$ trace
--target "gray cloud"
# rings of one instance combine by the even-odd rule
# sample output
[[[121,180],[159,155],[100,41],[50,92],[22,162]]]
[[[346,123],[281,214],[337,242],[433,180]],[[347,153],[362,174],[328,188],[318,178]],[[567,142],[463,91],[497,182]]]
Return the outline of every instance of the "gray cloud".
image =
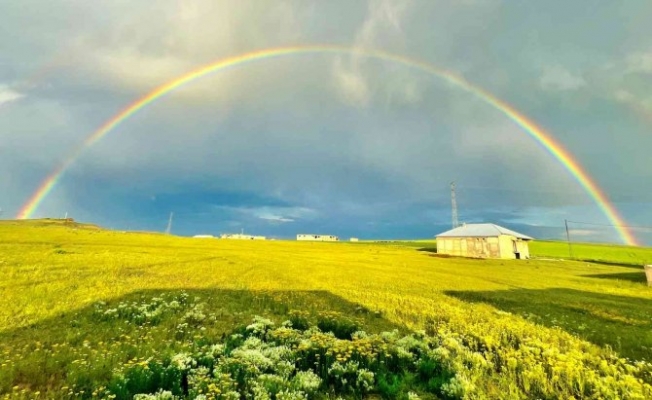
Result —
[[[580,76],[574,75],[566,69],[560,66],[553,66],[545,68],[540,79],[540,85],[543,90],[557,90],[561,91],[570,90],[575,90],[586,86],[586,81]]]
[[[40,215],[57,215],[73,210],[82,217],[109,221],[107,214],[156,226],[173,209],[191,224],[245,224],[290,234],[291,229],[331,229],[363,236],[364,228],[385,236],[426,233],[449,223],[448,183],[458,181],[460,213],[477,220],[492,218],[547,232],[558,232],[559,221],[572,214],[589,221],[608,222],[563,165],[502,112],[438,78],[401,66],[361,56],[292,55],[245,65],[197,80],[136,113],[78,159],[40,209]],[[0,71],[0,168],[11,173],[0,176],[0,207],[14,214],[46,174],[100,125],[147,91],[207,63],[259,49],[307,43],[328,43],[384,50],[429,62],[455,72],[506,101],[544,127],[572,153],[632,221],[652,226],[652,216],[644,211],[651,203],[649,152],[652,142],[646,110],[652,110],[648,58],[652,33],[646,21],[636,19],[625,29],[612,15],[643,15],[646,5],[611,4],[587,16],[566,2],[551,2],[536,10],[531,5],[498,1],[430,2],[421,1],[319,2],[202,1],[190,3],[167,0],[148,5],[123,1],[90,5],[82,1],[51,1],[38,8],[8,4],[0,20],[3,56]],[[224,192],[254,193],[267,200],[249,206],[241,199],[225,205],[218,201]]]
[[[10,102],[15,101],[25,96],[25,95],[11,88],[7,85],[0,84],[0,108],[5,104]]]

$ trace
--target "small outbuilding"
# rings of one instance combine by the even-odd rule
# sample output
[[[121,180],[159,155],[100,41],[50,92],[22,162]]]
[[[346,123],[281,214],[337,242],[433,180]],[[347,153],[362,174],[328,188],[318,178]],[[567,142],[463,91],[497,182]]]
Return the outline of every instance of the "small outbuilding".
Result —
[[[223,239],[245,240],[266,240],[266,236],[261,236],[242,234],[223,234],[220,236],[222,240]]]
[[[526,259],[530,257],[528,244],[533,238],[494,224],[488,223],[482,223],[480,224],[464,224],[458,227],[440,234],[436,235],[437,243],[437,253],[442,254],[456,256],[480,258],[519,259]]]
[[[300,241],[339,241],[339,237],[332,235],[310,234],[298,234],[297,236],[297,240]]]

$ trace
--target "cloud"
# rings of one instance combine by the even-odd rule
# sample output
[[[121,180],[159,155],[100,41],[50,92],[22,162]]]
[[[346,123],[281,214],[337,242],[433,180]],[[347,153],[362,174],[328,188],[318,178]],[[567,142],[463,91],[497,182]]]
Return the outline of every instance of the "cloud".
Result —
[[[297,206],[296,207],[288,206],[267,206],[255,207],[225,206],[221,205],[219,206],[215,206],[215,209],[226,211],[232,214],[238,214],[244,217],[253,218],[276,223],[283,223],[294,222],[298,220],[307,220],[315,218],[319,213],[315,210],[310,208]]]
[[[0,107],[10,102],[15,101],[24,97],[25,97],[25,94],[16,91],[9,87],[9,86],[4,84],[0,84]]]
[[[260,219],[266,220],[272,222],[278,222],[283,223],[290,222],[294,222],[295,220],[291,218],[287,218],[279,215],[266,214],[264,215],[259,216]]]
[[[636,52],[631,54],[627,56],[626,61],[626,66],[625,73],[637,73],[652,74],[652,51],[647,52]]]
[[[333,68],[333,75],[337,85],[340,90],[343,100],[348,104],[362,107],[368,105],[370,98],[370,89],[368,86],[367,80],[361,73],[359,65],[359,61],[345,65],[345,61],[339,56],[334,63]]]
[[[76,69],[85,80],[87,85],[105,89],[120,89],[127,93],[142,93],[205,65],[243,53],[297,42],[303,29],[302,18],[310,12],[310,7],[296,2],[282,1],[264,4],[256,1],[224,1],[201,0],[194,2],[160,2],[153,6],[122,4],[98,6],[97,14],[105,12],[105,21],[100,29],[90,30],[72,40],[71,51],[78,56],[72,58],[70,67]],[[205,78],[202,85],[191,84],[176,91],[179,97],[199,101],[220,98],[230,103],[256,94],[245,89],[251,79],[250,74],[231,72]],[[263,77],[274,76],[277,70],[284,70],[285,65],[271,63],[255,72]],[[273,79],[257,79],[267,83]]]
[[[392,41],[403,41],[402,20],[411,1],[407,0],[369,0],[367,12],[365,19],[356,33],[352,47],[356,49],[375,49],[381,41],[386,42],[389,37]],[[370,73],[366,67],[367,63],[364,56],[355,54],[347,57],[337,57],[333,64],[332,75],[341,97],[348,104],[360,107],[367,107],[374,93],[374,85],[371,81]],[[419,97],[415,85],[408,84],[392,87],[395,96],[404,89],[404,97],[409,101],[414,101]]]
[[[554,66],[550,66],[545,68],[539,80],[539,84],[542,89],[546,91],[571,91],[579,89],[586,86],[588,84],[581,75],[575,75],[563,67],[558,65]]]
[[[595,230],[585,229],[569,229],[569,234],[573,236],[593,236],[601,234],[605,233],[600,231]]]

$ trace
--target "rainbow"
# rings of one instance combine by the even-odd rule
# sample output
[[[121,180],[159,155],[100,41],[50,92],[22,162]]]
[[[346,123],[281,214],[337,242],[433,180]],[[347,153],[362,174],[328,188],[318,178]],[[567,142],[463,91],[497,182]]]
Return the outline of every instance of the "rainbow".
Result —
[[[409,67],[434,75],[457,87],[465,90],[497,109],[522,128],[532,138],[542,146],[565,167],[595,202],[617,231],[623,242],[629,245],[636,245],[637,241],[633,233],[629,231],[623,219],[604,193],[569,152],[548,133],[510,105],[481,88],[473,85],[453,72],[438,68],[428,63],[381,51],[330,45],[307,45],[266,49],[243,54],[217,61],[192,71],[160,86],[135,101],[107,121],[94,132],[45,178],[37,189],[21,208],[16,218],[21,219],[30,218],[67,170],[81,154],[84,150],[93,145],[137,112],[178,88],[210,74],[253,62],[293,55],[320,54],[355,55],[397,63]]]

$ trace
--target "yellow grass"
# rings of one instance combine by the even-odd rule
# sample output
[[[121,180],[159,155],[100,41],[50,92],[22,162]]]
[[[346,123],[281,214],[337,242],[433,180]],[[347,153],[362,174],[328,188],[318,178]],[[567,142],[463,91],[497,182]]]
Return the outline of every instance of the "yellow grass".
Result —
[[[588,329],[595,331],[605,321],[623,333],[618,343],[626,343],[625,353],[632,357],[649,359],[652,338],[649,332],[652,309],[652,292],[634,274],[644,274],[641,270],[582,262],[475,260],[434,257],[432,253],[398,245],[363,243],[322,243],[283,241],[247,241],[181,238],[156,234],[120,233],[89,228],[3,222],[0,228],[0,332],[7,332],[86,307],[100,300],[108,300],[146,289],[232,289],[256,291],[325,291],[378,312],[387,320],[414,330],[430,328],[441,332],[480,338],[484,347],[499,346],[505,335],[516,335],[545,347],[556,348],[562,353],[577,351],[599,355],[607,352],[577,337],[585,334],[575,321],[562,322],[567,312],[585,316]],[[505,390],[499,375],[480,382],[486,392]],[[618,349],[614,338],[602,338],[587,331],[585,339]],[[634,279],[593,278],[587,275],[624,274],[633,274]],[[614,302],[633,305],[622,315],[611,306]],[[560,309],[555,301],[559,297],[569,299],[568,310]],[[520,301],[533,306],[533,316],[518,307]],[[626,342],[630,327],[634,340]],[[544,307],[536,306],[539,298]]]

